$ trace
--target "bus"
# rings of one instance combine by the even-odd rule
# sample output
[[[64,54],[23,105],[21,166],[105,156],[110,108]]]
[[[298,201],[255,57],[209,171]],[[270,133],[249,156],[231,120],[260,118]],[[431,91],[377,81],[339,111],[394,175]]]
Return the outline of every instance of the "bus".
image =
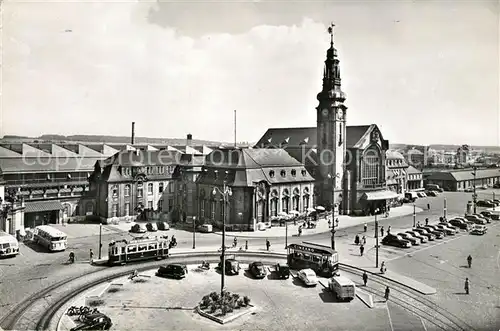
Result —
[[[331,277],[335,274],[339,267],[339,259],[338,252],[327,246],[320,245],[307,242],[303,242],[300,244],[290,244],[287,248],[288,252],[287,257],[287,261],[289,266],[294,269],[302,269],[309,268],[314,270],[318,275],[326,277]]]
[[[119,241],[113,241],[109,243],[108,252],[108,265],[116,265],[118,264],[123,265],[129,262],[151,259],[164,259],[168,257],[168,253],[170,241],[166,238],[162,237],[140,237],[129,240],[124,239]]]
[[[0,257],[6,257],[15,256],[19,254],[19,245],[17,239],[13,236],[5,232],[1,231],[0,232]]]
[[[45,225],[42,225],[35,227],[33,241],[37,244],[47,248],[48,252],[64,251],[67,247],[67,235],[63,232],[51,226]]]

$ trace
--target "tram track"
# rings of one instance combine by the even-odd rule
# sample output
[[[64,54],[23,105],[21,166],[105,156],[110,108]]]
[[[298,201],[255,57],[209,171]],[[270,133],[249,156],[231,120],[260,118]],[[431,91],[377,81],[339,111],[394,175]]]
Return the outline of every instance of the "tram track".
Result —
[[[372,277],[371,281],[384,286],[390,285],[391,291],[390,300],[394,302],[398,305],[420,317],[435,326],[445,331],[453,330],[456,331],[473,331],[473,328],[459,317],[418,293],[413,289],[398,282],[371,272]],[[339,269],[357,275],[361,278],[363,273],[363,269],[340,263]],[[375,296],[383,298],[385,294],[383,290],[379,290],[369,286],[361,288],[365,291]]]
[[[79,295],[100,284],[128,275],[135,270],[142,272],[155,268],[166,263],[179,263],[192,264],[201,263],[201,261],[218,262],[220,257],[220,252],[199,252],[197,253],[173,253],[167,260],[152,261],[140,263],[134,263],[119,267],[99,267],[97,270],[80,275],[71,277],[51,285],[44,289],[30,296],[18,304],[0,320],[0,326],[6,330],[55,330],[57,323],[54,324],[54,320],[58,319],[58,315],[63,307],[68,304],[74,297]],[[241,262],[252,262],[257,259],[261,260],[265,263],[274,263],[280,260],[286,260],[286,255],[282,254],[262,252],[235,252],[235,254]]]

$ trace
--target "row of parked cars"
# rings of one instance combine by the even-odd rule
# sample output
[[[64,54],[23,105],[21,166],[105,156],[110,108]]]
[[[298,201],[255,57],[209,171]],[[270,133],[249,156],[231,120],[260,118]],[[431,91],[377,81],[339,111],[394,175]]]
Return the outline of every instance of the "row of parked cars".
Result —
[[[155,223],[153,222],[149,222],[145,224],[141,223],[137,223],[131,226],[130,232],[133,233],[138,233],[155,232],[159,230],[162,231],[166,231],[170,229],[170,227],[168,223],[163,221],[159,221]],[[205,224],[197,226],[197,231],[199,232],[208,233],[213,231],[212,225]]]
[[[476,202],[476,206],[481,207],[485,207],[492,208],[498,206],[500,206],[500,200],[498,199],[486,199],[484,200],[480,200]]]
[[[471,234],[478,235],[484,235],[487,231],[486,224],[491,223],[491,212],[485,211],[480,214],[467,215],[464,217],[457,217],[453,219],[439,222],[438,224],[421,226],[405,232],[401,232],[396,234],[387,234],[382,240],[382,244],[404,248],[415,246],[431,241],[442,239],[447,236],[452,236],[456,234],[461,230],[467,231]]]

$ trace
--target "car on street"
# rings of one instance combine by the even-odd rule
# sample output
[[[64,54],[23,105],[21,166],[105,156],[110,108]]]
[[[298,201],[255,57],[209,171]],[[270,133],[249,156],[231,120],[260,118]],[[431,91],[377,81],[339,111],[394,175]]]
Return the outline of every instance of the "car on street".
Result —
[[[156,276],[161,277],[180,279],[185,278],[188,272],[186,265],[180,264],[168,264],[160,267],[156,273]]]
[[[307,286],[316,286],[318,283],[318,279],[316,273],[311,269],[303,269],[298,272],[297,277]]]
[[[472,215],[465,215],[465,218],[470,221],[474,223],[474,224],[485,225],[487,224],[487,221],[485,219],[477,217],[478,216]]]
[[[146,233],[147,231],[147,229],[144,224],[137,223],[133,225],[132,224],[130,231],[132,233]]]
[[[433,227],[429,225],[422,227],[434,235],[436,239],[442,239],[446,236],[445,235],[444,231],[441,231],[437,230]]]
[[[457,232],[457,230],[453,227],[448,226],[448,225],[441,223],[437,224],[439,225],[435,225],[436,229],[439,230],[443,231],[447,234],[445,235],[455,235]]]
[[[464,220],[458,219],[454,218],[456,219],[452,219],[447,222],[454,226],[460,229],[464,230],[468,230],[469,226]]]
[[[288,265],[284,264],[279,264],[279,263],[275,265],[275,270],[277,274],[280,279],[288,279],[290,275],[290,269]]]
[[[436,191],[429,190],[431,191],[427,191],[425,192],[427,196],[433,197],[437,197],[439,193]]]
[[[428,197],[426,196],[428,195],[424,192],[417,192],[417,196],[420,198]]]
[[[402,239],[410,241],[411,245],[414,246],[420,245],[420,239],[418,239],[412,236],[411,234],[405,232],[403,233],[398,233],[397,236],[400,236]]]
[[[491,218],[488,217],[480,214],[472,214],[475,216],[486,221],[487,223],[491,223]]]
[[[500,214],[497,212],[485,211],[481,211],[480,214],[489,218],[492,220],[499,220],[500,218]]]
[[[234,258],[226,258],[225,261],[225,274],[228,275],[239,275],[239,272],[241,268],[238,261]],[[220,261],[217,268],[220,270],[221,270],[222,264]]]
[[[425,242],[429,241],[428,237],[421,234],[415,231],[407,231],[405,232],[409,234],[413,237],[420,240],[420,243],[427,243]]]
[[[408,240],[403,239],[402,237],[397,235],[387,234],[382,240],[382,244],[385,245],[393,246],[403,248],[410,248],[412,243]]]
[[[213,226],[210,224],[202,224],[197,227],[197,231],[203,233],[209,233],[213,232]]]
[[[495,204],[494,203],[487,200],[480,200],[476,202],[476,206],[481,207],[490,207],[490,208],[495,206]]]
[[[469,193],[474,192],[474,188],[470,187],[468,188],[467,188],[463,191]]]
[[[253,262],[250,264],[248,269],[252,276],[259,279],[265,278],[267,274],[266,269],[262,262],[258,261],[257,262]]]
[[[163,230],[161,231],[167,230],[171,229],[170,228],[168,223],[163,221],[158,221],[156,224],[158,230]]]
[[[423,228],[414,228],[412,231],[416,232],[423,236],[425,236],[428,240],[429,241],[434,241],[436,238],[436,236],[431,232],[430,231]]]
[[[470,232],[470,234],[475,235],[484,235],[487,231],[487,227],[484,225],[480,225],[476,224],[472,229]]]
[[[155,232],[158,231],[157,225],[154,223],[149,222],[149,223],[146,224],[146,226],[147,230],[151,232]]]
[[[492,199],[492,200],[498,207],[500,204],[500,199]]]

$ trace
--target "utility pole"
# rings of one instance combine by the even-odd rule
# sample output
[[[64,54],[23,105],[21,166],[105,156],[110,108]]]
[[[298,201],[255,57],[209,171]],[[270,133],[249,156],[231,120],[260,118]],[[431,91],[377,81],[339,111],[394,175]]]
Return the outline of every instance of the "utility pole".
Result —
[[[331,246],[334,251],[336,249],[335,242],[335,236],[336,230],[334,230],[338,227],[339,223],[338,219],[333,219],[332,225],[331,236]]]
[[[417,227],[416,226],[416,207],[414,202],[413,204],[413,228]]]
[[[285,219],[286,234],[285,232],[285,249],[287,249],[288,245],[288,241],[287,243],[288,237],[288,223]]]
[[[379,264],[379,236],[378,225],[377,214],[378,210],[379,209],[375,210],[375,229],[376,247],[376,268],[378,268]]]
[[[447,200],[445,196],[444,201],[443,216],[446,222],[447,214]]]
[[[195,237],[196,229],[196,216],[194,216],[193,219],[193,249],[197,248],[196,247]]]
[[[496,207],[495,198],[495,192],[491,193],[493,194],[493,203],[494,201],[493,206],[493,211],[495,211],[495,205]]]
[[[102,243],[102,223],[100,223],[99,232],[99,248],[98,257],[99,261],[101,259]]]
[[[473,185],[473,212],[474,214],[477,213],[476,206],[477,201],[476,184],[476,177],[477,167],[475,166],[473,166],[473,172],[472,172],[474,180]]]

